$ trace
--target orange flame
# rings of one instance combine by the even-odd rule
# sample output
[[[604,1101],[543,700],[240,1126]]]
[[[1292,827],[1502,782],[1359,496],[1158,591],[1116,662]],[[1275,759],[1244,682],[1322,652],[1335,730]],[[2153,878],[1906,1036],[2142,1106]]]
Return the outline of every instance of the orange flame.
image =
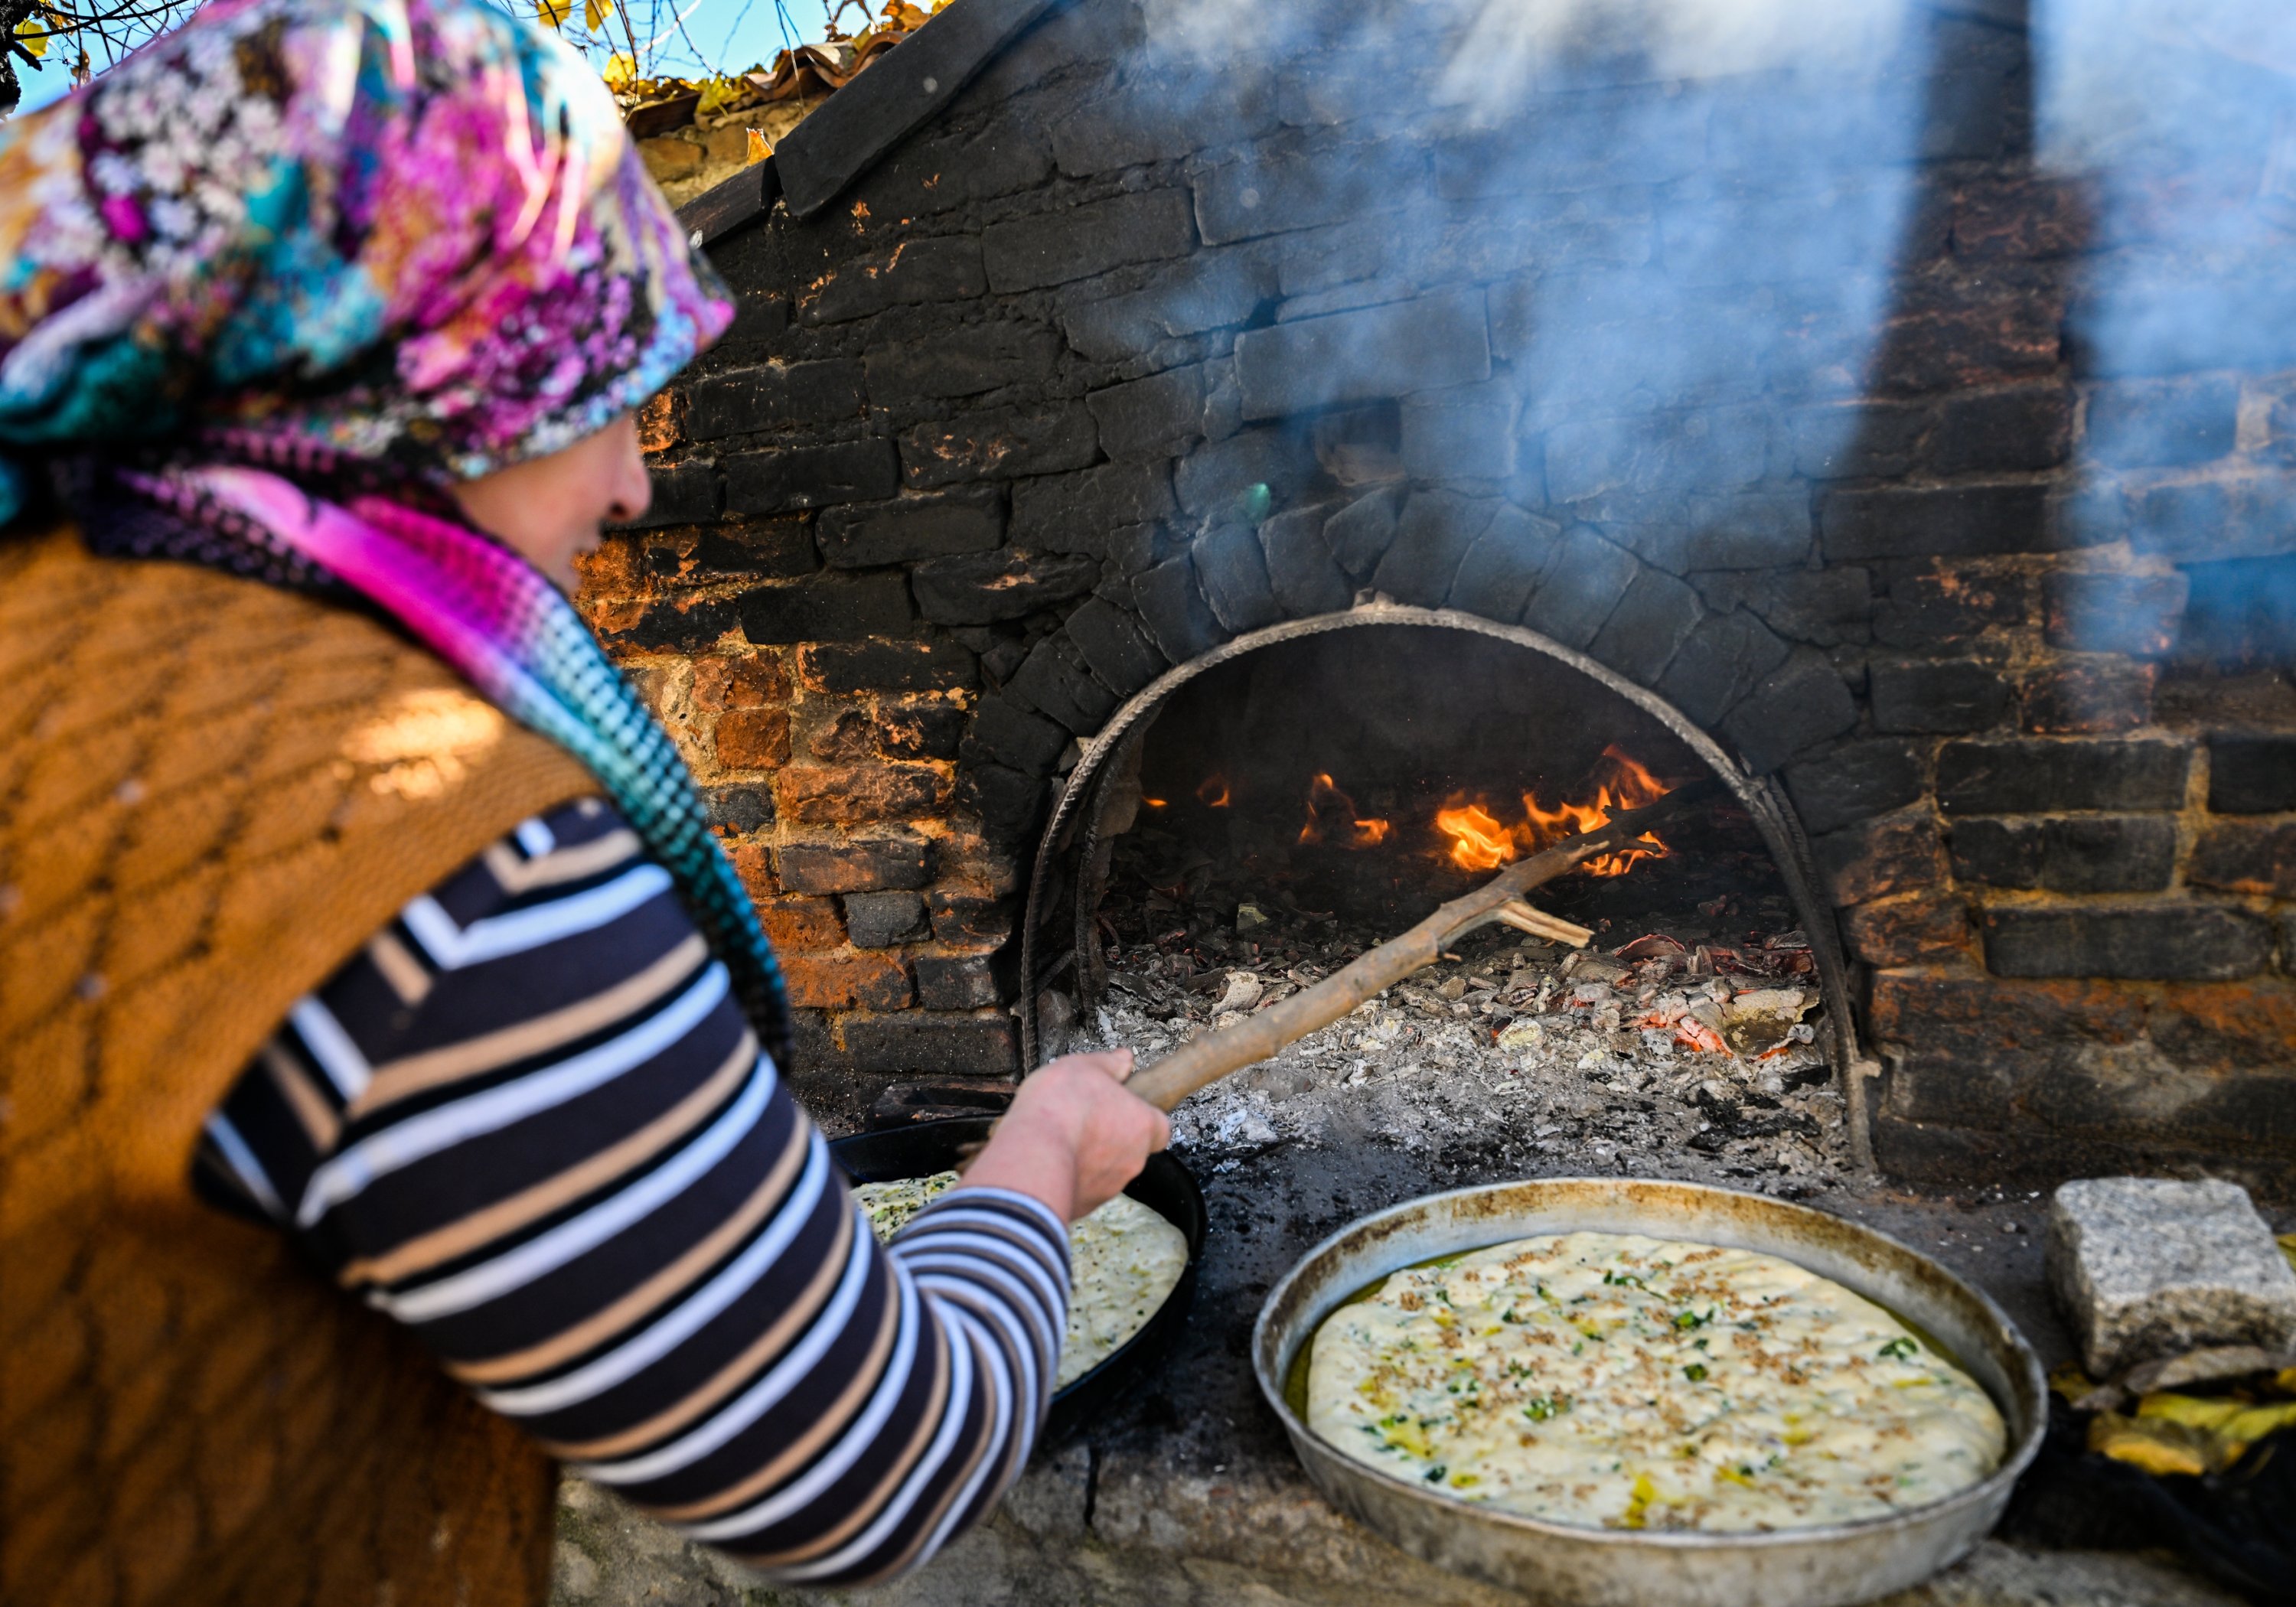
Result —
[[[1224,776],[1216,774],[1201,783],[1195,791],[1195,798],[1207,808],[1218,808],[1229,807],[1231,797],[1229,786]]]
[[[1599,767],[1593,798],[1584,802],[1563,801],[1553,809],[1542,808],[1533,792],[1522,795],[1524,819],[1521,824],[1507,827],[1480,803],[1443,809],[1435,817],[1438,829],[1451,840],[1450,857],[1463,870],[1488,872],[1524,853],[1535,852],[1570,836],[1582,834],[1607,824],[1615,811],[1642,807],[1663,796],[1668,790],[1647,768],[1613,746],[1604,749],[1605,766]],[[1663,857],[1667,848],[1654,834],[1643,833],[1635,846],[1591,858],[1581,868],[1594,876],[1620,876],[1644,858]]]
[[[1374,847],[1383,841],[1390,832],[1390,823],[1383,818],[1357,818],[1355,801],[1337,787],[1330,773],[1321,773],[1312,780],[1308,797],[1308,816],[1297,840],[1301,843],[1324,842],[1325,816],[1349,822],[1348,847],[1357,849]]]

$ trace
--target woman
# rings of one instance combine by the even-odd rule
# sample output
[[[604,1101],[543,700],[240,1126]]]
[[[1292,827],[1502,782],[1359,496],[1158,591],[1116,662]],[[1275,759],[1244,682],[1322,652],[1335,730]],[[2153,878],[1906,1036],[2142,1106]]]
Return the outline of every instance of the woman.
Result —
[[[1080,1056],[1032,1076],[962,1187],[880,1251],[783,1081],[788,1022],[772,957],[674,751],[547,579],[648,496],[630,412],[730,321],[729,302],[638,167],[603,87],[554,38],[459,0],[218,0],[190,25],[0,140],[0,1600],[37,1602],[536,1603],[546,1594],[554,1455],[783,1579],[818,1584],[872,1579],[916,1564],[988,1509],[1020,1471],[1045,1405],[1064,1318],[1066,1223],[1117,1191],[1167,1135],[1161,1117],[1119,1086],[1128,1061]]]

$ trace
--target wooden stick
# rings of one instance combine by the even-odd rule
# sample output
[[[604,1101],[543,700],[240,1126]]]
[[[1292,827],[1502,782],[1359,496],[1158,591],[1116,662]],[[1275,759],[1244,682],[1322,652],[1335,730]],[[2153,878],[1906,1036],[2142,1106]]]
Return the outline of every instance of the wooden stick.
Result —
[[[1565,943],[1574,947],[1584,947],[1594,935],[1592,931],[1537,909],[1521,900],[1512,900],[1496,911],[1496,920],[1529,934]]]
[[[1244,1067],[1266,1060],[1309,1032],[1337,1020],[1374,996],[1438,959],[1444,949],[1468,932],[1496,921],[1521,927],[1523,894],[1591,858],[1625,847],[1660,822],[1711,794],[1719,783],[1708,778],[1682,785],[1653,803],[1516,863],[1482,887],[1446,904],[1402,935],[1371,949],[1324,980],[1254,1014],[1240,1025],[1198,1038],[1133,1075],[1127,1086],[1166,1112],[1193,1093]],[[1540,923],[1578,934],[1575,939],[1552,929],[1538,934],[1583,945],[1592,931],[1531,910]]]

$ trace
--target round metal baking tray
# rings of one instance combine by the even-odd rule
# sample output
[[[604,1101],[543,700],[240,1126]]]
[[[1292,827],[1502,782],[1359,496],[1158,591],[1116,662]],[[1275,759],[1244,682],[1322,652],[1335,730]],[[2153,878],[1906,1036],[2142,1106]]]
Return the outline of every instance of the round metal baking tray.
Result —
[[[1110,1407],[1163,1361],[1184,1330],[1202,1253],[1207,1221],[1201,1191],[1186,1168],[1168,1153],[1156,1153],[1124,1192],[1177,1226],[1188,1240],[1188,1262],[1176,1287],[1142,1329],[1105,1359],[1055,1393],[1039,1445],[1054,1444]],[[846,1137],[829,1144],[830,1154],[854,1182],[877,1182],[923,1177],[956,1168],[967,1146],[987,1138],[993,1117],[946,1119]]]
[[[2036,1454],[2046,1421],[2045,1382],[2037,1356],[1996,1303],[1929,1259],[1889,1237],[1827,1213],[1754,1194],[1684,1183],[1615,1179],[1543,1179],[1471,1188],[1418,1199],[1358,1220],[1317,1245],[1269,1292],[1254,1328],[1252,1358],[1259,1385],[1312,1480],[1332,1504],[1426,1562],[1505,1587],[1547,1607],[1838,1607],[1906,1588],[1956,1561],[1997,1523],[2017,1478]],[[1560,1523],[1465,1504],[1345,1456],[1313,1433],[1285,1399],[1288,1371],[1326,1314],[1373,1281],[1407,1265],[1523,1237],[1573,1231],[1639,1234],[1772,1253],[1847,1286],[1919,1329],[1986,1390],[2005,1421],[2009,1445],[2003,1464],[1983,1481],[1928,1505],[1861,1522],[1750,1533],[1616,1530]]]

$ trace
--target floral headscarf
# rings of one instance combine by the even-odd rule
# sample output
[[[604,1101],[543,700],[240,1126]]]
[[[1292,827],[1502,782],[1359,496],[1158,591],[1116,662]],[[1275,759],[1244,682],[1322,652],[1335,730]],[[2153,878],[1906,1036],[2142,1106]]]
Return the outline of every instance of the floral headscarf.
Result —
[[[506,710],[582,758],[672,873],[778,1059],[787,1051],[778,970],[681,759],[564,599],[526,562],[461,522],[450,483],[564,447],[641,403],[728,325],[733,307],[638,161],[604,86],[568,45],[476,0],[215,0],[185,25],[58,103],[0,128],[0,526],[22,512],[44,467],[98,553],[184,559],[318,593],[354,593],[396,618]]]

